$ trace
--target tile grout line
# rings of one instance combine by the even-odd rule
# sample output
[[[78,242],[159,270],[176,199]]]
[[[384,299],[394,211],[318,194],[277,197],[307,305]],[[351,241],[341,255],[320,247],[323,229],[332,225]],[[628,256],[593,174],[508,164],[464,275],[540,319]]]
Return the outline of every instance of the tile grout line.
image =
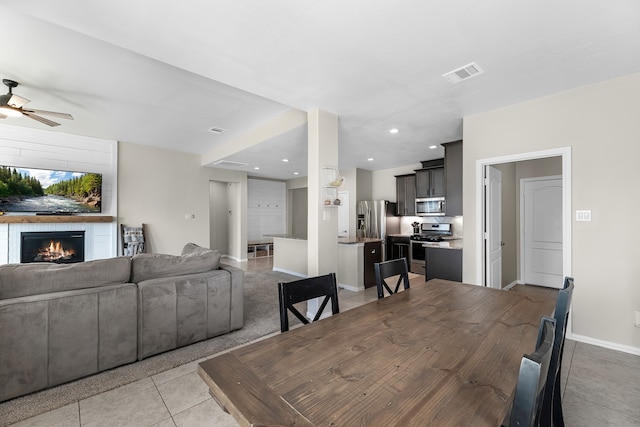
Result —
[[[80,402],[78,399],[78,401],[74,403],[77,405],[78,419],[78,426],[81,427],[82,427],[82,415],[80,409]]]

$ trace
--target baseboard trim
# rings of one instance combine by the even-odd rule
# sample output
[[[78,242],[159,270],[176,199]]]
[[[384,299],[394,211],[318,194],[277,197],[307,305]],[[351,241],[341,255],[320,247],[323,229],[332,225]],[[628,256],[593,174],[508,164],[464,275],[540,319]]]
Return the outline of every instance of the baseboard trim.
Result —
[[[300,273],[291,271],[284,269],[273,267],[272,271],[276,271],[288,274],[299,277],[303,278],[307,278],[309,276]]]
[[[519,284],[520,283],[516,280],[507,285],[502,288],[502,290],[508,290]]]
[[[349,291],[358,292],[365,290],[363,289],[359,289],[356,287],[355,286],[347,285],[339,283],[337,288],[341,288]]]
[[[624,345],[607,341],[597,339],[577,334],[571,334],[567,330],[567,338],[576,341],[597,346],[612,350],[618,351],[639,356],[640,356],[640,348],[631,346]]]

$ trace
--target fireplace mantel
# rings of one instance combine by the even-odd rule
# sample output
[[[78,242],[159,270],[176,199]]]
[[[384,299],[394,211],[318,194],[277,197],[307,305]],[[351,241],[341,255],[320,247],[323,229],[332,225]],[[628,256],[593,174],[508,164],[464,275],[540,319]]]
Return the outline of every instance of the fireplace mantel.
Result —
[[[113,221],[113,216],[91,216],[69,215],[8,215],[6,216],[0,216],[0,224],[17,224],[40,223],[109,223]]]

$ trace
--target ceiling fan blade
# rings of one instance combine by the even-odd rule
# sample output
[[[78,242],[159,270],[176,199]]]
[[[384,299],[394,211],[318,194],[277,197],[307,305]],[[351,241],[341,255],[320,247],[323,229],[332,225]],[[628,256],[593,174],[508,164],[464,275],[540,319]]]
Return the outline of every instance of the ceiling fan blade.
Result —
[[[15,94],[12,94],[12,96],[9,100],[7,104],[14,107],[19,108],[31,101],[27,99],[19,96]]]
[[[25,109],[21,110],[26,113],[34,113],[53,116],[55,117],[62,118],[70,120],[74,120],[72,115],[71,114],[56,112],[44,110],[39,110],[35,109],[23,110]]]
[[[35,120],[52,127],[57,126],[61,125],[60,124],[40,116],[33,114],[29,111],[24,111],[23,109],[23,114],[28,117]]]

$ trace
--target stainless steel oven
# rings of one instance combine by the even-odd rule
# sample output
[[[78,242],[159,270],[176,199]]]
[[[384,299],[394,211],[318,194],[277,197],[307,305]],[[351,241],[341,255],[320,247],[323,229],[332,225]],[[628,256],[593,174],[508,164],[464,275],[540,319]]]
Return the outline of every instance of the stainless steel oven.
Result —
[[[422,223],[420,227],[420,233],[412,235],[411,238],[409,268],[411,272],[424,275],[426,271],[425,266],[426,254],[423,244],[430,242],[437,242],[450,237],[452,234],[452,228],[450,223]]]
[[[426,242],[419,240],[413,240],[412,238],[410,246],[410,261],[409,270],[413,273],[425,275],[425,249],[422,245]]]

